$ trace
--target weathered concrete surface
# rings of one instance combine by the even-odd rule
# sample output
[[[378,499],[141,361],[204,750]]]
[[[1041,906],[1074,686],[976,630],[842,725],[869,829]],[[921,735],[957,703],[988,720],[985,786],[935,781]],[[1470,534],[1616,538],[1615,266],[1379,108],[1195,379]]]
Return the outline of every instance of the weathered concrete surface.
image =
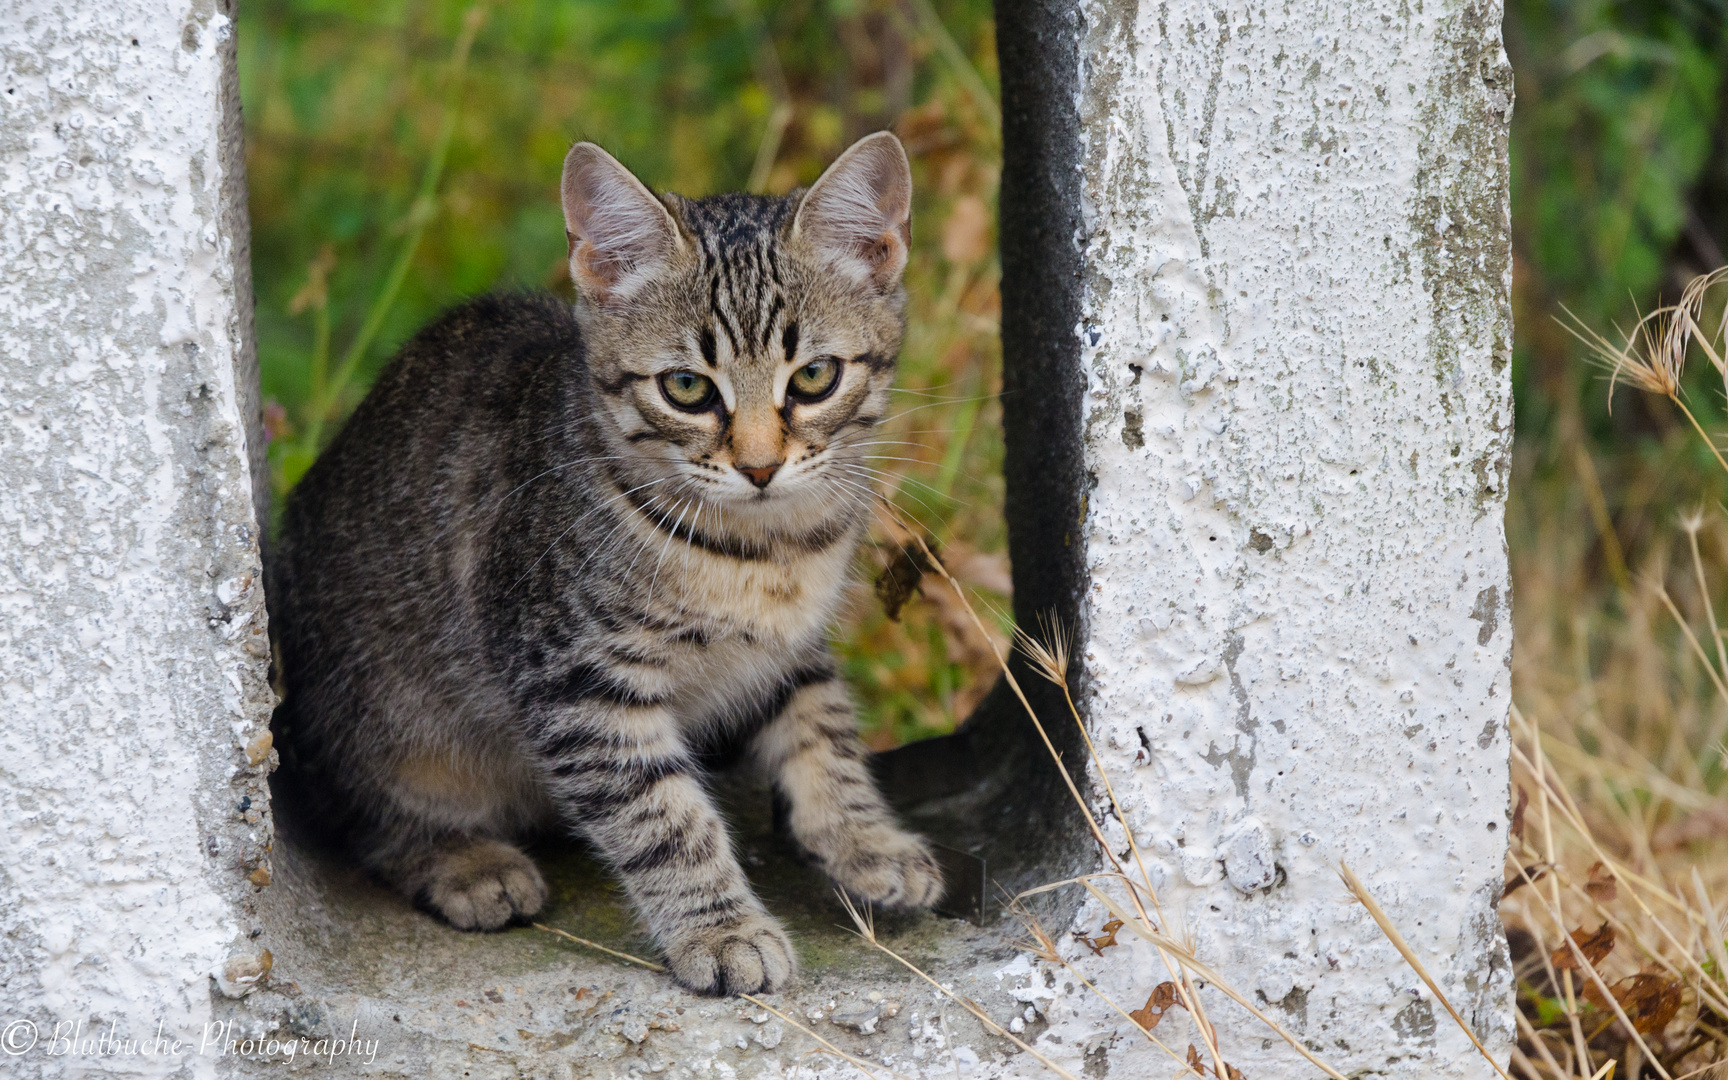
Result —
[[[254,874],[265,881],[271,832],[264,779],[270,694],[249,455],[262,449],[246,434],[257,391],[247,344],[251,310],[230,14],[206,0],[114,0],[99,5],[13,0],[0,23],[0,496],[0,1025],[29,1020],[41,1030],[35,1048],[0,1059],[6,1076],[160,1075],[217,1069],[215,1062],[126,1054],[97,1061],[53,1049],[56,1022],[131,1038],[198,1029],[212,1011],[212,969],[252,953]],[[20,1050],[29,1031],[17,1028],[0,1050]]]
[[[1488,1077],[1492,1072],[1359,907],[1346,903],[1333,865],[1344,859],[1366,880],[1477,1034],[1505,1061],[1512,1023],[1509,975],[1496,909],[1507,825],[1510,617],[1502,522],[1511,422],[1506,133],[1512,94],[1494,0],[1365,5],[1324,0],[1282,5],[1084,0],[1079,94],[1084,224],[1081,345],[1089,382],[1084,442],[1091,482],[1087,512],[1086,706],[1129,825],[1150,856],[1169,919],[1229,978],[1346,1074]],[[1241,1010],[1214,995],[1209,1002],[1229,1060],[1251,1078],[1315,1073]],[[1135,1007],[1163,971],[1145,955],[1092,965],[1103,985]],[[1086,1007],[1053,1029],[1076,1035],[1108,1020]]]

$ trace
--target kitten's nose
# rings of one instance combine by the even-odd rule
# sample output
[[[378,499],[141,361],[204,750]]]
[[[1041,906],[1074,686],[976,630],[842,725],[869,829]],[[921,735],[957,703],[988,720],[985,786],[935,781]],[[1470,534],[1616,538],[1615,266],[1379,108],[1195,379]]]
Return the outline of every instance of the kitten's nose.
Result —
[[[758,467],[749,467],[740,465],[734,466],[743,474],[759,489],[766,487],[783,462],[775,463]]]

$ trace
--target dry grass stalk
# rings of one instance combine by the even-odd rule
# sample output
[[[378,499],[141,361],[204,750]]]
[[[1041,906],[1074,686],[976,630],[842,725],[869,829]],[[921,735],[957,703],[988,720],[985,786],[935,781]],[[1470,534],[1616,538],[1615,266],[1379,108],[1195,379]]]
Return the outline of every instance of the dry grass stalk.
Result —
[[[1080,879],[1081,884],[1108,910],[1128,928],[1163,952],[1176,958],[1186,973],[1191,972],[1238,1004],[1270,1029],[1312,1064],[1336,1080],[1347,1080],[1344,1076],[1310,1051],[1292,1034],[1254,1005],[1251,1000],[1237,990],[1214,969],[1200,960],[1190,948],[1165,934],[1159,933],[1140,920],[1132,917],[1114,900],[1091,883],[1093,878],[1112,878],[1116,875],[1090,875]]]
[[[1532,813],[1522,817],[1540,831],[1514,828],[1508,862],[1514,878],[1528,883],[1530,859],[1549,869],[1540,885],[1508,890],[1502,909],[1512,928],[1530,942],[1521,961],[1518,1069],[1535,1078],[1596,1076],[1621,1061],[1628,1080],[1647,1074],[1678,1080],[1728,1069],[1728,946],[1706,875],[1721,888],[1728,861],[1699,861],[1690,844],[1720,843],[1728,816],[1714,759],[1728,727],[1728,657],[1699,538],[1711,531],[1701,511],[1679,519],[1691,565],[1673,574],[1658,551],[1639,580],[1617,594],[1623,613],[1615,633],[1589,642],[1589,622],[1574,618],[1575,675],[1560,677],[1552,623],[1521,624],[1515,674],[1520,704],[1512,709],[1514,773],[1521,791],[1532,795]],[[1728,302],[1713,311],[1706,304],[1728,277],[1726,269],[1692,280],[1678,303],[1645,315],[1618,349],[1590,332],[1573,331],[1617,377],[1672,400],[1728,473],[1728,464],[1682,399],[1681,380],[1690,351],[1698,350],[1728,387]],[[1519,576],[1526,610],[1557,612],[1576,604],[1578,564],[1548,557]],[[1572,583],[1554,578],[1556,565],[1577,573]],[[1603,932],[1587,946],[1583,940],[1599,922]]]
[[[1065,958],[1061,956],[1055,941],[1030,912],[1016,898],[1010,900],[1008,906],[1011,912],[1028,932],[1032,939],[1021,943],[1021,948],[1044,962],[1058,964],[1065,969],[1090,992],[1106,1003],[1111,1009],[1135,1025],[1149,1040],[1186,1071],[1188,1067],[1184,1058],[1171,1049],[1153,1034],[1152,1026],[1125,1010],[1099,989]]]
[[[1150,926],[1151,920],[1140,899],[1137,886],[1127,876],[1107,841],[1090,805],[1082,795],[1044,726],[1019,684],[1002,651],[996,650],[996,657],[1001,673],[1030,719],[1085,819],[1101,853],[1117,870],[1119,878],[1127,884],[1140,918]],[[1185,968],[1174,962],[1169,954],[1160,948],[1160,956],[1173,978],[1182,984],[1199,1033],[1212,1058],[1215,1076],[1228,1076],[1228,1067],[1218,1047],[1215,1030],[1209,1021]],[[1101,776],[1105,771],[1069,693],[1066,683],[1066,646],[1060,643],[1066,640],[1059,633],[1051,645],[1042,651],[1052,667],[1044,673],[1062,685],[1072,714],[1086,740],[1088,749]],[[965,595],[964,590],[918,533],[913,534],[929,563],[939,574],[963,604],[970,619],[983,631],[983,623]],[[1111,802],[1139,861],[1138,849],[1131,830],[1127,826],[1111,791]],[[1142,885],[1156,906],[1155,892],[1142,864]],[[894,513],[893,506],[883,503],[890,514]]]
[[[574,943],[657,972],[665,972],[665,967],[657,963],[616,950],[587,939],[571,934],[566,931],[536,922],[531,924],[533,928],[555,935]]]
[[[1061,688],[1070,715],[1080,733],[1104,787],[1112,812],[1123,829],[1141,882],[1138,887],[1102,836],[1102,831],[1069,777],[1069,785],[1085,812],[1104,855],[1116,869],[1117,877],[1127,888],[1140,920],[1153,930],[1166,921],[1132,828],[1128,825],[1108,774],[1073,699],[1066,679],[1072,646],[1071,633],[1053,616],[1040,616],[1041,637],[1035,637],[1016,627],[1016,644],[1027,654],[1038,674]],[[1160,947],[1159,954],[1173,980],[1181,984],[1197,1026],[1212,1058],[1216,1075],[1229,1075],[1216,1040],[1216,1035],[1186,969]],[[1152,903],[1157,919],[1154,923],[1141,900],[1141,886]],[[1045,742],[1066,779],[1067,769],[1045,734]],[[1045,732],[1034,713],[1033,718],[1042,736]]]
[[[1572,1077],[1594,1074],[1590,1050],[1616,1022],[1623,1043],[1637,1047],[1641,1060],[1658,1075],[1673,1080],[1672,1065],[1703,1045],[1677,1055],[1649,1042],[1643,1015],[1632,1015],[1602,965],[1611,946],[1598,957],[1587,956],[1575,932],[1565,930],[1578,917],[1565,914],[1564,905],[1599,918],[1623,940],[1630,940],[1663,981],[1677,990],[1683,982],[1693,995],[1701,1020],[1705,1011],[1725,1015],[1722,983],[1697,959],[1700,952],[1721,971],[1721,963],[1714,954],[1722,952],[1720,929],[1702,888],[1695,889],[1704,917],[1685,903],[1685,898],[1626,866],[1607,852],[1570,799],[1559,797],[1552,764],[1542,752],[1541,736],[1531,729],[1532,746],[1518,748],[1514,758],[1536,784],[1538,807],[1554,811],[1543,815],[1543,848],[1532,850],[1526,837],[1514,838],[1531,855],[1546,854],[1562,846],[1554,841],[1557,824],[1569,830],[1571,844],[1584,850],[1583,858],[1597,857],[1595,881],[1615,880],[1613,891],[1567,873],[1557,852],[1555,871],[1547,876],[1547,889],[1523,888],[1507,903],[1514,916],[1522,912],[1527,929],[1534,934],[1548,989],[1559,992],[1579,1071],[1562,1070],[1528,1016],[1520,1012],[1520,1033],[1554,1075]],[[1542,928],[1544,921],[1561,940],[1560,952],[1571,957],[1570,970],[1556,972]],[[1581,999],[1588,998],[1596,1016],[1607,1014],[1607,1021],[1585,1035]],[[1636,917],[1614,911],[1602,902],[1625,895],[1637,909]],[[1584,974],[1593,993],[1576,994],[1569,980],[1573,970]],[[1528,873],[1517,865],[1514,849],[1513,871],[1528,882]],[[1652,977],[1638,974],[1619,981],[1632,983]],[[1673,912],[1665,918],[1657,914],[1658,907]],[[1544,919],[1529,919],[1533,907]],[[1670,925],[1676,915],[1682,925]],[[1526,1001],[1532,992],[1526,982]]]
[[[838,896],[852,919],[859,937],[903,966],[970,1013],[989,1031],[1012,1042],[1046,1068],[1067,1080],[1078,1080],[1073,1074],[1048,1058],[991,1018],[977,1003],[958,994],[880,941],[876,935],[872,918],[860,910],[843,891]]]
[[[1551,766],[1541,748],[1539,732],[1531,727],[1529,736],[1534,742],[1534,759],[1514,743],[1513,752],[1515,762],[1538,773],[1538,788],[1545,808],[1551,795],[1557,795],[1555,802],[1567,823],[1596,859],[1633,887],[1627,892],[1643,916],[1664,940],[1667,946],[1681,955],[1685,975],[1699,979],[1698,992],[1714,1008],[1728,1017],[1728,993],[1693,957],[1691,951],[1649,905],[1648,900],[1655,900],[1672,909],[1690,924],[1704,921],[1689,906],[1685,899],[1615,858],[1606,851],[1575,805],[1563,805],[1561,799],[1570,802],[1570,796],[1561,789],[1552,788],[1541,774],[1551,771]],[[1600,906],[1572,880],[1571,889],[1584,895],[1599,913],[1606,915],[1633,935],[1642,950],[1677,976],[1682,974],[1679,968],[1662,955],[1658,946],[1646,945],[1631,926]],[[1563,872],[1553,875],[1556,887],[1569,878]],[[1521,712],[1515,706],[1512,711],[1515,722],[1523,723]],[[1552,901],[1555,907],[1560,906],[1557,894]],[[1538,771],[1534,767],[1536,762],[1545,767]]]
[[[1486,1050],[1468,1024],[1461,1017],[1382,908],[1348,864],[1340,862],[1338,873],[1353,897],[1364,906],[1385,935],[1404,959],[1424,982],[1478,1051],[1504,1080],[1511,1080],[1510,1076]]]

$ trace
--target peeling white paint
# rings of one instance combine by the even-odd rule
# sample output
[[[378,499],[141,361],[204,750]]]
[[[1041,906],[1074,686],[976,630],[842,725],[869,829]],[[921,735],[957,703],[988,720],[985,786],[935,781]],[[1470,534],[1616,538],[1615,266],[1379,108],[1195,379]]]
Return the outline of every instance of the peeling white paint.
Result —
[[[196,1030],[211,1013],[211,971],[246,947],[252,871],[266,861],[271,832],[261,770],[248,765],[242,748],[269,720],[257,544],[237,364],[244,356],[250,289],[243,282],[246,240],[226,80],[232,79],[232,18],[207,1],[120,0],[95,6],[16,0],[0,23],[0,411],[0,829],[0,1023],[29,1019],[41,1029],[41,1044],[7,1063],[9,1075],[81,1075],[96,1066],[71,1054],[47,1055],[56,1022],[133,1037]],[[117,1075],[215,1074],[217,1061],[160,1057],[97,1063]]]

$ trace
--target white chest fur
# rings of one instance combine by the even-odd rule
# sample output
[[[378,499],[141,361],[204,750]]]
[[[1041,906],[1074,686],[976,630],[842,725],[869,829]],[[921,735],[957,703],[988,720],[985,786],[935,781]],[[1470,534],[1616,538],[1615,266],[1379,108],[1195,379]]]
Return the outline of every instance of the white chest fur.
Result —
[[[706,615],[719,630],[696,653],[688,677],[679,679],[680,712],[693,718],[731,712],[738,701],[759,697],[793,667],[806,662],[812,649],[819,647],[836,614],[848,577],[854,544],[849,538],[818,552],[784,560],[741,560],[706,554],[680,569],[676,596],[684,611]]]

